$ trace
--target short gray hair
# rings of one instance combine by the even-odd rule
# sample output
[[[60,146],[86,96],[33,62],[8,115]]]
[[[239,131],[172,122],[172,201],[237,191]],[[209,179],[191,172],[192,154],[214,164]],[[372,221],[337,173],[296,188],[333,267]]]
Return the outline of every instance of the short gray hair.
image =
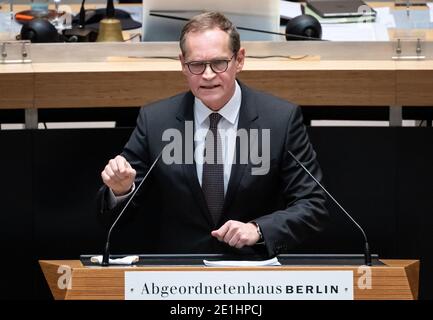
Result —
[[[230,40],[229,45],[230,49],[234,54],[238,52],[240,48],[240,37],[235,25],[227,18],[223,14],[219,12],[206,12],[191,18],[183,28],[181,34],[179,43],[182,54],[184,57],[186,54],[186,34],[193,32],[201,32],[217,28],[225,32],[229,35]]]

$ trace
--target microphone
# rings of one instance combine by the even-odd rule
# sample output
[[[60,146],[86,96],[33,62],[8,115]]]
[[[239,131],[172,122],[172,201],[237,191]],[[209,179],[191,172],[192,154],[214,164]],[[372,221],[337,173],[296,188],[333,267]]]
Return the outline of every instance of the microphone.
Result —
[[[110,246],[110,242],[111,234],[115,226],[121,217],[140,188],[149,175],[152,170],[160,158],[164,149],[165,148],[163,148],[154,161],[144,177],[127,202],[114,222],[110,228],[108,233],[102,260],[102,266],[109,266]]]
[[[89,28],[86,28],[86,19],[85,0],[83,0],[80,7],[78,24],[71,29],[67,29],[63,30],[63,34],[67,42],[92,42],[96,41],[97,36],[97,32]]]
[[[372,265],[371,259],[371,255],[367,237],[363,229],[353,218],[327,190],[311,173],[292,153],[290,150],[287,151],[290,155],[295,161],[315,182],[332,200],[346,215],[357,227],[361,232],[364,238],[364,257],[365,265],[370,266]]]
[[[85,24],[85,10],[84,3],[85,5],[85,0],[82,0],[82,1],[79,14],[79,28],[84,28]]]
[[[322,41],[322,29],[320,23],[317,19],[310,15],[301,15],[289,20],[286,25],[285,33],[281,33],[277,32],[245,27],[240,26],[236,26],[237,29],[242,30],[270,34],[286,36],[286,40],[317,40]],[[151,13],[148,15],[157,17],[185,21],[189,21],[189,19],[183,17],[160,14],[155,13]]]
[[[107,1],[106,14],[106,18],[114,18],[115,16],[115,12],[113,0],[109,0]]]

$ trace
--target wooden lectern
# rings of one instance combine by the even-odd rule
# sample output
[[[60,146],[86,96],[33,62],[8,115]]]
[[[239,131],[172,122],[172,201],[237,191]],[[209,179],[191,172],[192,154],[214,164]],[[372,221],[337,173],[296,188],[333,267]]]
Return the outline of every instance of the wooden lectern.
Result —
[[[83,265],[80,260],[40,260],[40,265],[53,295],[56,300],[73,300],[86,299],[109,300],[125,300],[124,284],[126,271],[200,271],[204,272],[221,271],[275,270],[288,272],[301,270],[310,271],[353,271],[354,289],[353,296],[355,300],[369,300],[383,299],[412,300],[418,298],[419,276],[419,260],[380,260],[384,265],[370,267],[372,284],[370,289],[360,289],[357,284],[360,276],[359,271],[359,266],[335,265],[330,266],[290,265],[258,267],[221,267],[187,266],[114,266],[106,267],[94,266],[88,267]],[[68,286],[68,283],[64,281],[67,276],[72,280],[72,285]]]

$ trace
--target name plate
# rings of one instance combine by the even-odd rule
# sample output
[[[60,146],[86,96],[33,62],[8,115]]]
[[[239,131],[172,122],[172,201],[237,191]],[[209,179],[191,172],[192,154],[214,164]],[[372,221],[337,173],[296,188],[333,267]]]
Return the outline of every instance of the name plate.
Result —
[[[353,300],[353,271],[271,271],[267,270],[259,271],[210,271],[125,271],[125,300]]]

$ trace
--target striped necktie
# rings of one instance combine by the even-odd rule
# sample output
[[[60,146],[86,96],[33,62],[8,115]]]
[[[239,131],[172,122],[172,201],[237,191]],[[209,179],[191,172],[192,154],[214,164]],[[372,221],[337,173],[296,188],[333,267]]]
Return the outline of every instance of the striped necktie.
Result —
[[[202,187],[209,211],[216,227],[221,216],[224,202],[224,169],[222,157],[222,142],[217,130],[218,123],[222,117],[219,113],[213,113],[209,115],[210,122],[210,126],[205,139],[204,161],[203,166]]]

